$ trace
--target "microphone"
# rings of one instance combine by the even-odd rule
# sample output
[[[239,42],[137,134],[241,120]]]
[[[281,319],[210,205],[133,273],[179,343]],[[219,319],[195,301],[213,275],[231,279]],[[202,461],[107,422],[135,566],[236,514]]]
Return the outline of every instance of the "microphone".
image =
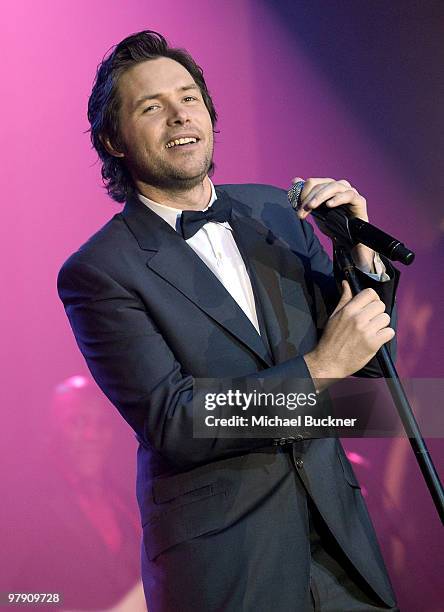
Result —
[[[329,208],[324,203],[310,212],[321,231],[332,239],[336,245],[349,249],[360,243],[365,245],[393,261],[397,261],[409,266],[414,260],[415,256],[414,252],[407,248],[402,242],[373,225],[358,218],[352,217],[350,211],[344,206]],[[298,211],[300,195],[305,182],[297,181],[288,192],[288,199],[294,210]]]

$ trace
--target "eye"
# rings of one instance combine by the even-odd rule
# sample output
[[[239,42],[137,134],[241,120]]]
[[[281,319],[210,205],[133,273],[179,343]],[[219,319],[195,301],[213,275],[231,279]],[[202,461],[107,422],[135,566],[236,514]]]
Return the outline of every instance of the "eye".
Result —
[[[184,99],[184,101],[197,101],[198,99],[197,97],[191,96],[186,96]]]
[[[148,112],[151,112],[160,107],[159,106],[158,104],[154,104],[145,108],[143,111],[144,114]]]

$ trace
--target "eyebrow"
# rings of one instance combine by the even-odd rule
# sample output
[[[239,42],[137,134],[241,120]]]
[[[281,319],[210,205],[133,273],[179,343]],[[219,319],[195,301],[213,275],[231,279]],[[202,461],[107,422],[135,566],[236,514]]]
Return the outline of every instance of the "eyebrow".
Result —
[[[145,95],[139,98],[135,103],[134,108],[137,109],[142,103],[147,101],[148,100],[156,99],[160,98],[165,94],[159,93],[155,94]],[[177,88],[176,91],[181,92],[187,91],[190,90],[199,90],[199,87],[194,83],[192,84],[187,85]]]

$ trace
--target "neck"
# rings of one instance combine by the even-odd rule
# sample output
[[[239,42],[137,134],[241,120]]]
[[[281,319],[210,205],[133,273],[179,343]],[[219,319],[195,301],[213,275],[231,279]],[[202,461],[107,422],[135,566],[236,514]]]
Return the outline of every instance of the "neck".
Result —
[[[149,199],[160,204],[182,210],[202,210],[206,208],[209,202],[211,195],[211,184],[207,175],[199,184],[189,189],[184,190],[166,189],[160,188],[135,181],[137,188],[140,193]]]

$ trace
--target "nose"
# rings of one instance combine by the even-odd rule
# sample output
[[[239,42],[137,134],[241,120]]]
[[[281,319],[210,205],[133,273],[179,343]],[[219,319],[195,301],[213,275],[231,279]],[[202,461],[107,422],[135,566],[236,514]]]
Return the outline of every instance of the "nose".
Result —
[[[169,109],[167,121],[168,125],[182,125],[189,121],[189,116],[187,110],[188,109],[179,103],[171,102],[169,106]]]

